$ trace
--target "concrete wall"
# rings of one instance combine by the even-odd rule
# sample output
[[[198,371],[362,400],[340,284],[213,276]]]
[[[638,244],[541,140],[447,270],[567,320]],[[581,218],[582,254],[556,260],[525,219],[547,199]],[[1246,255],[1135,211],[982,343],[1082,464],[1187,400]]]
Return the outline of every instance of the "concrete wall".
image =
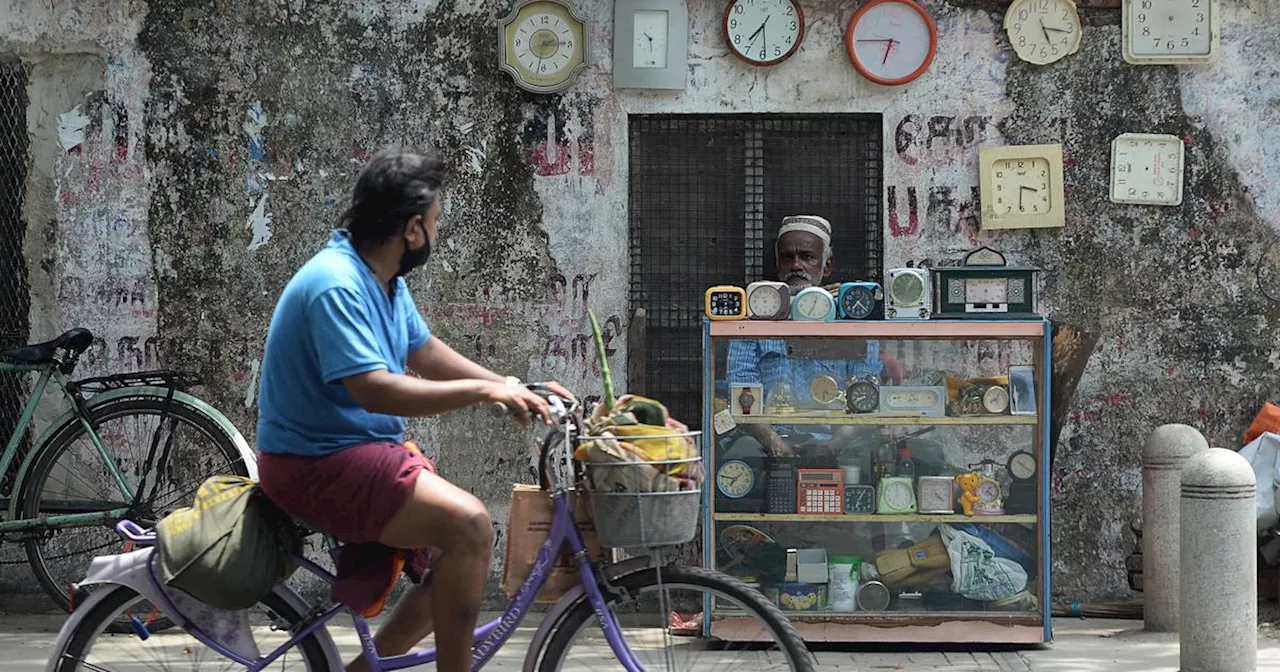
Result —
[[[1197,425],[1215,444],[1232,446],[1276,378],[1278,313],[1258,292],[1253,271],[1280,215],[1280,187],[1269,180],[1280,166],[1280,7],[1265,0],[1223,2],[1222,57],[1210,67],[1132,67],[1120,59],[1120,16],[1115,1],[1082,2],[1087,26],[1080,53],[1045,68],[1015,59],[999,26],[1005,2],[927,1],[941,32],[937,57],[927,75],[905,87],[883,88],[861,80],[844,56],[841,33],[856,3],[814,0],[804,3],[809,31],[800,52],[778,67],[755,70],[727,54],[718,33],[723,4],[690,0],[690,78],[684,93],[615,92],[611,81],[612,2],[578,2],[589,21],[593,64],[572,89],[556,97],[522,94],[496,66],[495,24],[509,4],[426,0],[153,2],[0,0],[0,53],[15,53],[32,65],[30,125],[34,166],[27,198],[33,339],[83,324],[103,337],[88,362],[94,372],[164,365],[199,369],[210,383],[203,392],[251,436],[262,342],[275,297],[294,269],[319,247],[340,212],[361,162],[387,142],[441,146],[456,168],[442,223],[442,248],[411,285],[436,334],[493,368],[532,379],[555,377],[588,394],[600,389],[589,355],[571,345],[588,331],[585,306],[625,324],[627,309],[627,114],[674,112],[877,112],[885,115],[885,263],[950,263],[978,243],[992,243],[1015,261],[1045,268],[1042,304],[1051,316],[1095,330],[1103,339],[1082,380],[1054,467],[1054,593],[1080,601],[1128,594],[1123,560],[1134,544],[1128,525],[1139,517],[1139,446],[1150,428],[1172,419]],[[1068,223],[1064,230],[989,234],[978,231],[976,147],[981,144],[1063,142],[1067,153]],[[524,478],[525,442],[477,411],[414,425],[413,431],[440,459],[443,472],[488,501],[501,528],[511,480]],[[1175,133],[1187,139],[1186,199],[1180,208],[1121,207],[1106,200],[1110,140],[1126,131]],[[610,340],[614,372],[625,371],[625,327]]]

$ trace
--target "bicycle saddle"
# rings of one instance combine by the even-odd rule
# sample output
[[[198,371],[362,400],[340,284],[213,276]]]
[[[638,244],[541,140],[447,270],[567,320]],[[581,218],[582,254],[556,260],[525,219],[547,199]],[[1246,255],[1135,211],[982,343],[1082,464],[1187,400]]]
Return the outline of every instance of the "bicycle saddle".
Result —
[[[89,330],[82,328],[74,328],[47,342],[20,346],[0,351],[0,359],[15,363],[32,364],[40,364],[52,362],[59,349],[66,349],[78,356],[88,349],[92,343],[93,335]]]

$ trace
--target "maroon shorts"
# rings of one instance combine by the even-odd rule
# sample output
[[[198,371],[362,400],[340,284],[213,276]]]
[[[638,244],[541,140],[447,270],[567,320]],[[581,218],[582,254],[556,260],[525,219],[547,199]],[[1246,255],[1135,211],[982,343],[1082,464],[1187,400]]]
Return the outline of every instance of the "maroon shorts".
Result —
[[[397,443],[379,442],[353,446],[323,457],[307,457],[283,454],[260,453],[258,457],[259,483],[272,501],[287,512],[315,525],[345,543],[361,543],[377,541],[388,523],[410,498],[422,469],[435,472],[434,464],[415,449]]]

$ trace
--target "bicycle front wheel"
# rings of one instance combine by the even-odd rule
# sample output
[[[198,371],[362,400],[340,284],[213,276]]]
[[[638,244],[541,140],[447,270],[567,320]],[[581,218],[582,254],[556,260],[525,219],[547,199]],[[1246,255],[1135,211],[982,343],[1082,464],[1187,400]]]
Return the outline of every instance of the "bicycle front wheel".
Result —
[[[18,495],[22,517],[29,519],[44,515],[91,513],[127,508],[129,518],[148,528],[174,509],[189,504],[202,481],[217,474],[249,475],[248,470],[233,438],[219,424],[198,409],[181,402],[154,396],[137,396],[110,401],[91,410],[101,442],[133,494],[133,501],[127,501],[86,429],[74,418],[53,434],[37,455]],[[93,557],[123,552],[124,542],[114,529],[115,520],[101,520],[82,526],[37,529],[25,543],[29,562],[42,588],[61,609],[68,610],[71,583],[82,580]]]
[[[646,569],[613,581],[621,594],[605,595],[620,627],[620,632],[640,670],[721,670],[728,672],[784,671],[811,672],[815,669],[815,661],[792,624],[764,595],[741,581],[712,570],[689,566],[667,566]],[[543,653],[538,669],[542,672],[582,670],[619,669],[620,664],[600,628],[590,603],[584,601],[567,614],[556,627]],[[750,643],[729,642],[702,637],[703,605],[713,603],[716,616],[731,615],[739,625],[738,632],[747,634]]]

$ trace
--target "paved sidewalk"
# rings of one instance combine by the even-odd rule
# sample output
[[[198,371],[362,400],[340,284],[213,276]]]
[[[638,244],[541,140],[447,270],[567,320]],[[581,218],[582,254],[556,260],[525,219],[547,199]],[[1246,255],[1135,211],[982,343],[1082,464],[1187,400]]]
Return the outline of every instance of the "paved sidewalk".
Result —
[[[1179,647],[1176,635],[1143,633],[1140,620],[1056,619],[1055,624],[1055,643],[1046,646],[1016,649],[1002,647],[967,650],[951,647],[944,650],[882,646],[852,650],[821,650],[815,654],[823,671],[886,670],[920,672],[943,670],[960,672],[1178,672]],[[37,672],[43,669],[49,649],[64,618],[57,615],[0,615],[0,670],[7,672]],[[532,627],[524,626],[485,670],[512,672],[519,670]],[[1280,640],[1259,637],[1257,672],[1280,672]],[[353,631],[348,625],[332,627],[334,637],[344,654],[353,654],[358,645]]]

